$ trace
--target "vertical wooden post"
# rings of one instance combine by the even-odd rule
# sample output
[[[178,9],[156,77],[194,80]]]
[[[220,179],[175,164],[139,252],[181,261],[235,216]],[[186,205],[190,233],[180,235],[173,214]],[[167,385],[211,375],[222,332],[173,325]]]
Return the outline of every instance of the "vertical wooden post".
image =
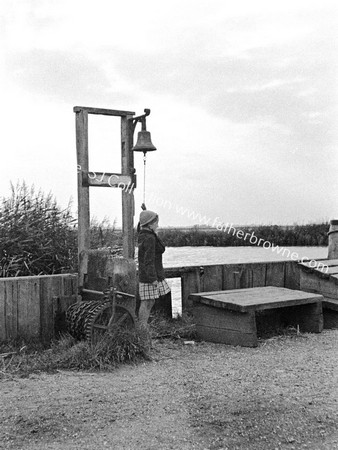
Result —
[[[181,292],[182,292],[181,296],[182,300],[182,312],[189,311],[192,307],[192,300],[189,299],[189,295],[195,293],[200,292],[201,288],[200,271],[197,267],[193,272],[187,272],[182,274],[181,281]]]
[[[331,220],[330,223],[330,228],[328,234],[328,259],[337,259],[338,257],[338,220]]]
[[[76,111],[76,137],[77,159],[78,201],[78,245],[79,267],[79,287],[83,286],[84,282],[84,276],[87,272],[88,261],[88,257],[86,253],[90,247],[90,221],[89,198],[89,187],[83,186],[82,183],[82,171],[89,172],[88,143],[88,112],[84,110]]]
[[[126,185],[126,189],[122,189],[122,222],[123,244],[123,256],[126,258],[134,258],[134,200],[133,188],[128,188]],[[121,169],[123,175],[130,175],[134,176],[134,157],[132,149],[133,145],[133,126],[132,119],[133,115],[121,116]]]

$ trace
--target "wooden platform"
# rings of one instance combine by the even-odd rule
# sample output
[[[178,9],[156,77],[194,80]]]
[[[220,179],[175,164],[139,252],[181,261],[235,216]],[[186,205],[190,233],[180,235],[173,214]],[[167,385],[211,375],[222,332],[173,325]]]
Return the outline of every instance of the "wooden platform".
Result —
[[[192,294],[188,297],[193,303],[192,311],[199,336],[203,340],[228,344],[254,347],[258,345],[256,319],[256,312],[261,311],[285,308],[285,319],[291,324],[297,324],[302,332],[321,332],[323,328],[323,319],[322,306],[323,296],[306,292],[271,286],[253,288],[208,292]]]

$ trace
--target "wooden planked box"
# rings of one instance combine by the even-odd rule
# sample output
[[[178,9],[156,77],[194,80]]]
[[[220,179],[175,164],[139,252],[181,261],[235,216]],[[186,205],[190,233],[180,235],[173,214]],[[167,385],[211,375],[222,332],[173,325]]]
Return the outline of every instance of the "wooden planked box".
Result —
[[[188,297],[193,303],[192,311],[198,334],[201,339],[208,341],[243,346],[254,347],[258,345],[256,313],[260,311],[277,310],[283,312],[283,320],[299,327],[301,332],[321,332],[323,328],[322,296],[305,292],[272,286],[223,291],[205,292],[192,294]]]

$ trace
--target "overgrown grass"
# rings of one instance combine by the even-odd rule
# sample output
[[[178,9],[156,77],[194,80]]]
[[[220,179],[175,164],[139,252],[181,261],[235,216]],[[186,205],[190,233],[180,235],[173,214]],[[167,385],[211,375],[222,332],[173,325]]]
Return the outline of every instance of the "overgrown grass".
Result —
[[[44,275],[76,272],[78,268],[77,250],[77,221],[71,214],[71,204],[65,209],[60,208],[52,194],[45,195],[43,192],[35,190],[34,186],[29,187],[23,182],[15,185],[11,184],[11,195],[7,198],[0,198],[0,277],[8,277],[38,275]],[[106,218],[100,222],[93,218],[90,225],[91,248],[107,248],[114,256],[120,256],[122,252],[121,237],[116,231],[115,226]]]
[[[58,370],[111,371],[122,364],[136,364],[141,361],[150,360],[150,354],[151,338],[156,339],[162,338],[171,339],[192,339],[196,338],[194,325],[190,316],[185,315],[174,319],[166,319],[159,315],[154,315],[152,319],[148,330],[137,327],[131,330],[120,328],[116,328],[113,333],[106,334],[97,342],[93,345],[86,341],[78,341],[69,334],[62,335],[59,340],[53,342],[47,347],[37,341],[28,341],[19,340],[0,344],[0,379],[16,376],[25,377],[32,373],[49,372],[54,372]]]
[[[116,220],[112,224],[106,216],[102,221],[98,221],[95,217],[91,219],[90,226],[90,236],[91,248],[94,249],[102,248],[109,249],[111,254],[115,256],[122,256],[122,233],[119,233],[116,229]]]
[[[0,199],[0,277],[7,277],[61,273],[74,271],[77,259],[77,247],[76,225],[70,211],[70,206],[63,210],[58,206],[51,194],[45,195],[40,191],[36,191],[34,187],[29,187],[24,183],[11,186],[11,197]]]
[[[32,373],[47,372],[54,372],[58,370],[110,371],[122,364],[139,362],[141,360],[149,359],[149,335],[143,330],[136,329],[132,330],[116,329],[113,333],[104,335],[101,340],[92,345],[86,341],[77,341],[68,334],[63,335],[58,341],[53,342],[48,349],[37,343],[13,342],[0,345],[0,378],[15,376],[25,377]]]
[[[170,319],[165,318],[157,313],[156,315],[152,316],[150,320],[150,329],[151,337],[155,339],[165,338],[176,339],[196,339],[196,332],[195,325],[191,316],[187,314]]]

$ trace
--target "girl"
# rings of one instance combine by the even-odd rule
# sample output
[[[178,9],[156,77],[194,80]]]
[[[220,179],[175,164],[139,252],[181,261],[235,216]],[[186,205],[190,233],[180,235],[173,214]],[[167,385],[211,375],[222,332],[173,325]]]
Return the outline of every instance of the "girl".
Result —
[[[157,235],[156,231],[158,227],[159,219],[158,215],[154,212],[149,210],[143,210],[140,214],[139,226],[138,245],[139,277],[139,290],[140,298],[139,319],[140,325],[146,325],[148,321],[151,310],[154,305],[156,300],[170,293],[170,289],[164,277],[164,272],[162,262],[162,255],[166,248]]]

